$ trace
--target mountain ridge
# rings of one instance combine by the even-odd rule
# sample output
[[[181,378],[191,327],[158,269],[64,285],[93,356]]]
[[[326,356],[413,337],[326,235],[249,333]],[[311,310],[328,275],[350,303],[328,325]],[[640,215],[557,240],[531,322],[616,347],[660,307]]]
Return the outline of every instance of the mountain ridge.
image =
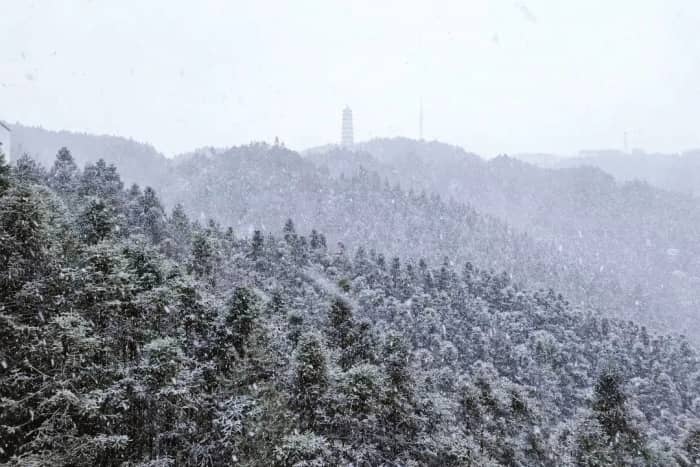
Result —
[[[359,143],[353,152],[336,146],[301,154],[278,145],[258,143],[226,149],[207,148],[156,166],[156,177],[141,169],[145,184],[156,188],[169,208],[181,203],[196,220],[212,218],[247,235],[256,229],[273,230],[293,216],[302,228],[322,228],[333,241],[341,241],[352,247],[367,242],[391,255],[422,257],[439,264],[446,255],[461,260],[477,260],[481,267],[503,269],[523,280],[527,277],[537,287],[553,287],[565,291],[571,300],[592,301],[623,316],[643,316],[642,321],[659,329],[700,335],[700,324],[694,312],[700,301],[695,285],[700,275],[700,262],[692,262],[699,248],[692,218],[700,219],[696,201],[681,194],[665,192],[640,182],[622,183],[597,168],[543,169],[504,156],[486,161],[457,147],[437,142],[421,142],[402,137]],[[526,274],[525,264],[537,272]],[[668,234],[663,234],[662,224],[669,226]]]

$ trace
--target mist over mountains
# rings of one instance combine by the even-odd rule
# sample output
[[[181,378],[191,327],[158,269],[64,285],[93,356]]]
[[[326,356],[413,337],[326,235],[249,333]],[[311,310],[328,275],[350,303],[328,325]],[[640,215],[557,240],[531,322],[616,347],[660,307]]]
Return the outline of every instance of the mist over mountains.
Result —
[[[700,333],[696,312],[700,299],[700,207],[691,195],[659,189],[647,183],[618,181],[600,169],[589,167],[544,169],[505,156],[487,160],[451,145],[400,138],[380,139],[356,144],[352,151],[333,145],[297,153],[278,145],[258,143],[231,149],[206,148],[168,160],[151,147],[120,138],[50,132],[18,127],[13,146],[37,155],[41,161],[50,161],[51,146],[76,145],[80,162],[102,158],[123,168],[124,180],[155,187],[168,208],[180,203],[190,215],[204,222],[211,217],[245,236],[257,229],[274,232],[290,217],[301,227],[322,229],[332,243],[341,242],[350,252],[360,245],[369,246],[386,255],[425,259],[432,263],[471,261],[484,268],[507,272],[517,281],[535,288],[552,288],[564,294],[572,303],[600,308],[620,317],[638,319],[656,329],[687,334],[694,340]]]
[[[656,188],[644,181],[619,182],[602,170],[588,166],[562,169],[542,169],[505,156],[486,161],[459,148],[435,142],[417,142],[401,138],[389,140],[376,140],[359,145],[375,159],[362,161],[389,179],[415,189],[425,189],[451,199],[471,204],[478,211],[493,215],[536,240],[552,244],[559,253],[567,253],[574,263],[572,267],[610,273],[617,281],[635,312],[660,317],[663,309],[674,309],[670,316],[684,316],[692,324],[698,302],[695,290],[698,282],[698,202],[692,196]],[[355,155],[336,148],[328,152],[312,151],[310,157],[336,174],[350,166]]]
[[[560,157],[555,155],[541,154],[516,154],[514,157],[544,168],[568,168],[589,166],[598,168],[612,175],[617,179],[623,181],[642,180],[658,187],[673,191],[677,191],[697,196],[700,192],[700,150],[696,149],[676,154],[650,153],[639,150],[628,152],[613,150],[594,150],[582,151],[575,157]]]
[[[222,465],[241,461],[246,465],[450,465],[689,465],[699,459],[700,365],[695,348],[700,339],[697,311],[700,301],[700,209],[696,197],[638,181],[620,181],[597,167],[543,168],[504,156],[488,160],[447,144],[398,138],[373,140],[348,147],[328,146],[299,153],[279,144],[256,143],[230,148],[203,148],[168,160],[147,145],[120,138],[21,128],[14,133],[13,147],[37,158],[14,155],[12,168],[0,164],[0,274],[0,435],[0,461],[15,465]],[[78,158],[64,147],[51,157],[51,145],[76,147]]]

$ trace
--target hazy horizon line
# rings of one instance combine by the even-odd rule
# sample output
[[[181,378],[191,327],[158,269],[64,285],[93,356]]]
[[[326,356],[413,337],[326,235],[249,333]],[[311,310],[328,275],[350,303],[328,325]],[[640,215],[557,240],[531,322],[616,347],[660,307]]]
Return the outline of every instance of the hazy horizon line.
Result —
[[[387,135],[385,136],[373,136],[368,139],[355,142],[356,147],[377,140],[405,139],[420,143],[437,143],[452,146],[460,149],[469,154],[475,155],[485,160],[490,160],[502,156],[507,156],[516,158],[524,156],[552,157],[562,159],[570,159],[580,157],[585,157],[586,153],[618,153],[622,155],[626,154],[631,156],[638,155],[681,157],[689,153],[700,151],[700,147],[687,148],[676,152],[653,151],[638,147],[634,147],[627,151],[622,148],[611,147],[589,148],[580,149],[576,152],[567,154],[545,151],[500,152],[496,154],[488,155],[470,150],[460,144],[438,139],[422,138],[403,135]],[[250,145],[256,143],[274,144],[274,138],[279,138],[280,143],[288,149],[303,155],[313,150],[330,146],[342,146],[339,141],[327,142],[299,149],[284,144],[284,139],[278,136],[273,137],[272,141],[264,140],[251,140],[247,142],[223,146],[207,145],[201,145],[188,150],[175,153],[167,153],[159,149],[156,144],[149,141],[145,141],[131,136],[82,129],[48,128],[40,124],[27,124],[17,121],[11,123],[7,120],[0,120],[11,127],[19,126],[25,128],[36,129],[54,133],[68,133],[76,135],[122,139],[151,147],[157,153],[167,159],[174,159],[206,149],[228,149]]]

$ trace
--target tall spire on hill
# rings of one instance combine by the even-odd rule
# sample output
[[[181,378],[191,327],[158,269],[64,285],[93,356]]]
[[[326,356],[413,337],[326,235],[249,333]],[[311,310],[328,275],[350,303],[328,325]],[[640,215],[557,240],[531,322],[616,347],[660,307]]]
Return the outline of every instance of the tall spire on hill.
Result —
[[[353,122],[352,111],[347,105],[342,112],[342,122],[341,143],[343,147],[350,148],[354,145],[354,135]]]

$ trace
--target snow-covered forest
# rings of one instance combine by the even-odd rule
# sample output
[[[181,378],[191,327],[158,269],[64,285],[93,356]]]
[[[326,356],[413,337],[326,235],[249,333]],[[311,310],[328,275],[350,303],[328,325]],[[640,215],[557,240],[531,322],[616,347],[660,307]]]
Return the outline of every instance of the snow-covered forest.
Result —
[[[194,2],[163,0],[0,1],[0,467],[700,467],[700,34],[700,3],[696,0],[350,0],[201,0]]]
[[[168,160],[148,146],[123,139],[43,130],[15,125],[14,154],[27,153],[48,167],[52,164],[58,147],[78,148],[77,164],[94,163],[100,158],[127,169],[126,181],[154,187],[168,210],[181,203],[189,216],[205,224],[211,218],[247,237],[255,230],[277,232],[289,217],[303,231],[322,230],[333,246],[339,241],[352,250],[360,246],[407,258],[438,264],[447,256],[452,263],[473,262],[483,268],[507,273],[515,282],[533,289],[552,288],[578,306],[592,306],[618,318],[633,320],[660,332],[685,335],[692,343],[700,343],[700,204],[694,196],[660,188],[642,180],[621,181],[594,167],[543,169],[506,156],[488,160],[447,144],[399,138],[373,140],[356,144],[352,151],[333,145],[299,153],[276,144],[256,143],[225,149],[205,148]]]
[[[288,167],[286,174],[289,192],[258,186],[249,196],[268,194],[257,208],[269,206],[268,218],[256,217],[212,196],[194,196],[187,210],[181,203],[168,210],[151,187],[125,186],[116,167],[100,159],[79,169],[68,149],[62,148],[48,169],[26,156],[0,168],[0,304],[0,461],[12,465],[617,465],[692,465],[700,460],[700,362],[694,346],[684,337],[665,335],[637,320],[624,320],[598,307],[594,299],[574,302],[547,282],[564,286],[571,276],[537,241],[518,234],[501,221],[463,205],[386,186],[377,175],[366,172],[336,179],[296,179]],[[309,192],[329,189],[328,204],[345,214],[344,223],[334,227],[330,217],[314,216],[306,198],[288,199],[304,222],[319,221],[319,228],[302,228],[294,218],[246,233],[217,221],[189,215],[187,211],[205,211],[255,225],[285,214],[274,199],[296,192],[297,183]],[[222,155],[220,164],[244,165],[225,174],[247,173],[254,182],[256,164],[264,174],[268,164],[307,164],[284,148],[253,146]],[[442,218],[445,235],[455,234],[452,252],[437,238],[428,213]],[[360,224],[360,219],[392,232],[404,250]],[[336,237],[347,229],[348,243],[330,241],[326,228]],[[589,295],[613,292],[592,282]],[[229,178],[231,189],[246,190]],[[224,189],[208,180],[210,190]]]

